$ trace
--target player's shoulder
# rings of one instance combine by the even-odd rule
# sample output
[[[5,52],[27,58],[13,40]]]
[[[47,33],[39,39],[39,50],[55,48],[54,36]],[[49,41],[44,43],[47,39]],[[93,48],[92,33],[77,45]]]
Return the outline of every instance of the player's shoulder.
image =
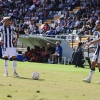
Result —
[[[0,32],[4,27],[4,25],[1,25],[0,28]]]
[[[5,25],[0,25],[0,28],[3,28],[4,26]]]

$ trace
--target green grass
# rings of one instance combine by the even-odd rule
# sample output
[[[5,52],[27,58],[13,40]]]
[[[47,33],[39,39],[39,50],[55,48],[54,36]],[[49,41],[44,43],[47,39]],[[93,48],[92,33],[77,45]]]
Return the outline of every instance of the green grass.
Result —
[[[96,68],[96,73],[95,73],[91,83],[85,83],[81,80],[88,76],[89,70],[88,68],[75,68],[74,66],[70,65],[66,65],[48,64],[35,63],[23,62],[18,62],[18,65],[17,70],[20,76],[19,78],[14,78],[13,75],[12,63],[13,62],[9,61],[9,76],[7,77],[3,77],[4,73],[3,60],[0,60],[0,100],[100,100],[100,84],[98,84],[94,83],[100,80],[100,76],[97,69]],[[38,80],[32,80],[31,76],[34,71],[35,73],[35,71],[39,72],[40,76],[40,79]],[[11,95],[13,97],[7,97],[7,95]],[[40,91],[40,93],[36,92],[39,91]]]

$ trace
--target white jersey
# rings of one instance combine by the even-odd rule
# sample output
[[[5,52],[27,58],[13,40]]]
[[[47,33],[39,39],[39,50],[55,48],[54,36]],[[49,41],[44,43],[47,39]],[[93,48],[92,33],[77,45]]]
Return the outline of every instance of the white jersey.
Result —
[[[100,42],[99,42],[96,44],[97,46],[95,53],[94,53],[92,61],[96,61],[96,62],[100,63]],[[100,32],[99,31],[97,37],[99,40],[100,36]]]
[[[97,31],[97,39],[99,39],[100,37],[100,32]],[[98,42],[97,45],[97,47],[100,47],[100,42]]]
[[[13,36],[15,29],[13,26],[9,26],[9,28],[7,28],[3,25],[0,27],[1,39],[4,43],[4,44],[2,48],[5,48],[3,49],[13,47]]]

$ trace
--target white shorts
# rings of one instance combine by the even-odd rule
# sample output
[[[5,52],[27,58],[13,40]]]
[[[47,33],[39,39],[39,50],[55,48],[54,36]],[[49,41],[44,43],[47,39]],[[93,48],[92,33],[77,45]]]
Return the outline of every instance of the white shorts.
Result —
[[[2,55],[3,57],[7,56],[12,57],[13,56],[17,56],[16,48],[5,48],[7,49],[2,49]]]
[[[92,62],[93,60],[93,62],[97,61],[97,63],[100,63],[100,51],[98,56],[95,54],[93,54]]]

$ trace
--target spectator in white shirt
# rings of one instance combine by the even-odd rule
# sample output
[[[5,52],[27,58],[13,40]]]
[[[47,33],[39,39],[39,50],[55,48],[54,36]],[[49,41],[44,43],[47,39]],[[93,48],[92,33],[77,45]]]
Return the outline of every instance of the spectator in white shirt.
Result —
[[[30,11],[33,11],[35,9],[35,5],[34,4],[30,6],[32,7],[29,8]]]
[[[61,24],[59,23],[55,25],[57,25],[55,28],[55,33],[59,35],[60,34],[62,33],[63,29],[63,27],[59,25]]]
[[[30,30],[32,33],[30,34],[33,34],[34,26],[34,22],[32,20],[29,25]]]
[[[98,21],[97,19],[96,23],[99,22],[100,22],[100,16],[98,16]]]

